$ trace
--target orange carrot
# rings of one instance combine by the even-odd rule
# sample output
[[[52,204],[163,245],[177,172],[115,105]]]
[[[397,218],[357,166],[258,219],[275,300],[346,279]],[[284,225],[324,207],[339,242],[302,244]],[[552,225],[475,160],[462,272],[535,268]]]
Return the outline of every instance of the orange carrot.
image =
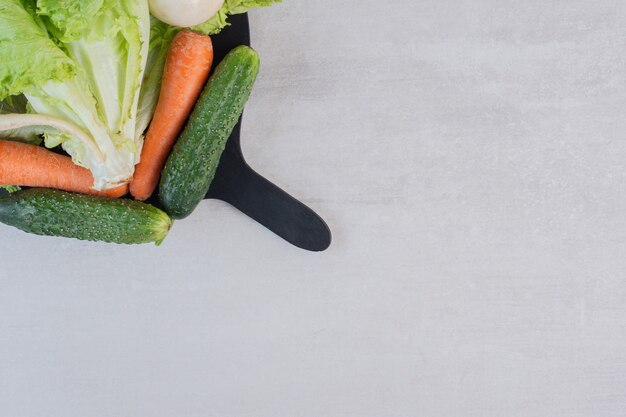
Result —
[[[136,167],[134,176],[130,185],[130,192],[137,200],[144,200],[151,196],[157,186],[160,174],[180,132],[208,78],[213,58],[213,49],[210,37],[188,30],[182,30],[174,38],[168,51],[158,103],[156,107],[153,119],[146,135],[139,163]]]
[[[0,140],[0,184],[61,189],[67,191],[115,198],[120,197],[127,193],[128,189],[127,185],[104,191],[96,191],[91,188],[94,182],[91,172],[87,169],[74,164],[70,157],[57,154],[42,147],[13,141]]]

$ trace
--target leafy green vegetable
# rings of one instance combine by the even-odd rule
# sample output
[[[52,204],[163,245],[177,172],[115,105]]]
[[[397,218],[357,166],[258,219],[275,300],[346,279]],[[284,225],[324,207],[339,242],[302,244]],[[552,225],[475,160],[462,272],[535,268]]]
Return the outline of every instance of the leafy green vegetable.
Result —
[[[29,126],[15,129],[0,131],[0,137],[3,139],[13,140],[33,144],[41,144],[41,134],[44,133],[44,128],[37,126]],[[22,94],[17,96],[11,96],[0,102],[0,114],[20,114],[29,113],[28,103],[26,99]]]
[[[221,30],[229,25],[227,21],[228,16],[229,12],[228,4],[225,2],[216,15],[207,21],[199,25],[194,26],[193,29],[199,32],[211,35],[219,33]]]
[[[155,110],[158,101],[165,62],[169,45],[176,34],[180,29],[166,24],[151,16],[151,28],[149,52],[145,71],[140,93],[136,130],[136,136],[139,137],[143,135],[151,120]]]
[[[100,13],[104,0],[37,0],[37,16],[47,16],[50,23],[48,27],[53,34],[62,42],[66,42],[79,39],[91,29],[93,15],[94,16]]]
[[[69,56],[78,63],[86,74],[90,88],[95,96],[100,119],[104,121],[116,145],[125,147],[134,153],[138,163],[138,152],[133,152],[141,146],[141,138],[136,136],[136,118],[141,84],[148,55],[150,32],[150,24],[148,6],[146,0],[38,0],[38,13],[49,18],[50,32],[63,42]]]
[[[252,8],[270,6],[281,1],[282,0],[226,0],[217,14],[206,22],[193,27],[194,30],[211,35],[219,33],[224,28],[229,25],[227,19],[229,15],[245,13]]]
[[[150,25],[147,0],[38,0],[36,10],[34,0],[0,0],[0,100],[23,93],[33,112],[62,119],[87,132],[91,142],[86,142],[82,136],[54,132],[46,134],[46,146],[54,146],[60,143],[77,164],[88,168],[93,172],[95,189],[110,188],[131,178],[138,156],[142,138],[136,135],[136,124],[139,93],[148,54]]]
[[[10,193],[16,192],[22,189],[18,186],[8,185],[0,185],[0,192],[3,191]]]
[[[230,11],[228,12],[231,14],[238,14],[247,12],[250,8],[267,7],[273,5],[273,4],[282,1],[280,0],[226,0]]]
[[[29,11],[25,9],[21,2],[17,0],[0,0],[0,99],[23,93],[37,90],[38,86],[53,81],[61,81],[72,78],[76,73],[76,68],[74,64],[51,40]]]

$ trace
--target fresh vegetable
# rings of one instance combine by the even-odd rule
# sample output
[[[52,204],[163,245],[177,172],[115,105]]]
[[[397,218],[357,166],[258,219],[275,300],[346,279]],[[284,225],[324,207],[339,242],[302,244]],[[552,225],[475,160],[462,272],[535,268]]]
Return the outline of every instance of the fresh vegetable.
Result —
[[[141,146],[142,136],[136,134],[136,121],[140,87],[142,81],[148,54],[150,30],[150,20],[147,0],[38,0],[36,4],[34,0],[0,0],[0,100],[23,93],[28,100],[29,112],[65,120],[90,137],[89,142],[69,131],[45,133],[45,146],[52,147],[61,144],[77,164],[88,168],[93,172],[95,189],[111,188],[130,181]]]
[[[1,134],[4,139],[14,140],[34,144],[40,144],[42,140],[41,134],[45,133],[45,130],[38,126],[28,126],[19,128],[3,130]],[[28,112],[28,104],[26,98],[22,95],[15,96],[11,96],[0,102],[0,115],[7,114],[23,114]]]
[[[224,0],[150,0],[150,10],[153,15],[165,23],[176,26],[187,27],[199,24],[214,16],[223,5]]]
[[[165,66],[158,104],[144,142],[140,162],[137,166],[130,187],[131,195],[140,200],[145,200],[151,195],[158,184],[160,173],[171,150],[180,132],[208,78],[213,58],[213,49],[210,37],[188,30],[182,30],[175,37],[170,47]]]
[[[136,138],[141,138],[149,125],[156,107],[158,101],[165,62],[169,46],[173,38],[180,29],[166,24],[151,16],[150,41],[149,52],[143,81],[141,87],[137,114],[136,133]]]
[[[245,12],[254,7],[269,6],[282,0],[0,0],[0,177],[0,207],[0,221],[30,233],[127,244],[152,242],[161,243],[174,221],[166,212],[139,201],[116,199],[130,191],[139,200],[147,199],[153,192],[161,175],[160,190],[162,206],[175,218],[184,218],[198,205],[210,187],[227,140],[242,112],[258,73],[259,57],[250,47],[241,46],[231,51],[208,80],[213,58],[213,48],[209,34],[215,34],[228,25],[227,16]],[[46,149],[61,146],[70,156]]]
[[[104,161],[104,156],[90,136],[73,124],[62,119],[50,116],[37,114],[5,114],[0,116],[0,131],[18,132],[22,129],[26,129],[31,133],[36,133],[39,128],[42,133],[55,134],[52,132],[61,132],[72,135],[76,140],[80,140],[83,146],[89,149],[93,153],[95,160]]]
[[[219,161],[227,140],[238,120],[248,99],[259,70],[259,57],[254,50],[246,46],[239,46],[231,51],[218,66],[210,78],[164,168],[160,184],[160,199],[165,210],[174,218],[183,218],[189,215],[205,196],[215,175]]]
[[[10,193],[18,191],[21,189],[19,186],[7,185],[0,185],[0,191],[4,191]]]
[[[0,197],[0,222],[10,225],[27,232],[41,235],[67,237],[85,240],[100,241],[125,244],[134,244],[154,242],[160,244],[166,236],[172,224],[171,219],[162,211],[145,203],[129,200],[117,200],[94,196],[75,194],[54,190],[34,188],[13,193]]]
[[[153,17],[151,23],[150,50],[144,80],[141,88],[137,127],[137,136],[140,137],[145,131],[156,106],[166,52],[173,37],[180,29],[180,27],[168,25]],[[191,28],[195,31],[210,35],[218,34],[221,30],[229,25],[227,16],[244,13],[253,8],[270,6],[282,0],[226,0],[216,14],[205,22]]]
[[[0,140],[0,184],[24,186],[54,188],[69,191],[115,198],[120,197],[127,193],[128,185],[123,185],[113,189],[98,191],[91,189],[93,178],[90,171],[74,164],[68,156],[60,155],[39,146],[16,142]]]
[[[132,165],[138,161],[138,150],[141,146],[140,138],[136,136],[136,122],[139,94],[148,55],[150,35],[150,14],[145,0],[126,0],[122,1],[102,0],[38,0],[38,14],[49,18],[48,30],[62,42],[68,54],[80,67],[86,73],[89,86],[95,98],[99,117],[104,122],[115,145],[119,148],[126,148],[131,157],[130,169],[132,175]]]
[[[229,25],[227,20],[229,15],[245,13],[253,8],[270,6],[281,1],[282,0],[226,0],[217,13],[210,19],[203,23],[193,27],[194,30],[210,35],[219,33],[224,28]]]
[[[170,25],[180,27],[190,27],[199,32],[211,35],[219,33],[224,28],[229,25],[227,18],[231,15],[244,13],[253,8],[270,6],[283,0],[171,0],[150,0],[150,7],[151,13],[162,21]]]

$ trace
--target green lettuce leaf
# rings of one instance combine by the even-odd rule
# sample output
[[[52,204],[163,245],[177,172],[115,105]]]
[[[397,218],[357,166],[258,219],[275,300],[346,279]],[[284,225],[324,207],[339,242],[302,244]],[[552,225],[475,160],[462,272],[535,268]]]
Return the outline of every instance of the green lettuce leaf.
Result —
[[[42,138],[41,134],[46,132],[44,128],[37,126],[29,126],[27,127],[17,128],[0,132],[0,138],[5,139],[18,141],[37,145],[41,143]],[[0,114],[12,114],[16,113],[21,114],[32,112],[29,108],[28,102],[22,94],[17,96],[11,96],[0,102]]]
[[[245,13],[251,8],[264,7],[270,6],[281,1],[282,0],[226,0],[218,13],[206,22],[191,28],[199,32],[211,35],[219,33],[224,28],[229,25],[227,19],[229,15]]]
[[[3,192],[12,193],[18,191],[22,189],[18,186],[10,185],[0,185],[0,194]]]
[[[147,1],[143,0],[38,0],[39,14],[48,18],[50,31],[63,42],[68,54],[85,71],[91,90],[95,96],[100,117],[105,123],[117,145],[126,147],[135,153],[138,161],[139,152],[134,152],[141,147],[141,138],[136,137],[136,120],[140,89],[148,56],[150,36],[150,21]]]
[[[48,29],[62,42],[74,41],[80,39],[84,34],[89,32],[94,16],[100,13],[104,0],[39,0],[37,3],[37,10],[38,16],[46,16],[49,22]]]
[[[152,118],[159,98],[161,84],[165,62],[169,46],[173,38],[180,29],[166,24],[153,17],[152,16],[151,22],[150,47],[142,84],[140,93],[136,129],[136,137],[142,137]]]
[[[61,81],[69,79],[75,76],[77,72],[76,66],[54,43],[48,36],[47,32],[40,27],[40,22],[25,8],[19,0],[0,0],[0,100],[26,92],[38,90],[38,86],[51,81]]]

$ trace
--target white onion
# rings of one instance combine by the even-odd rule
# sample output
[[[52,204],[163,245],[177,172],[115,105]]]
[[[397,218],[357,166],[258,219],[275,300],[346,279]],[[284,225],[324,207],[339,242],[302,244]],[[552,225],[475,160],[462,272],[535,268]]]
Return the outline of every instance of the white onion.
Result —
[[[149,0],[150,12],[158,19],[170,25],[182,27],[189,27],[203,23],[208,20],[216,14],[223,4],[225,0]]]

